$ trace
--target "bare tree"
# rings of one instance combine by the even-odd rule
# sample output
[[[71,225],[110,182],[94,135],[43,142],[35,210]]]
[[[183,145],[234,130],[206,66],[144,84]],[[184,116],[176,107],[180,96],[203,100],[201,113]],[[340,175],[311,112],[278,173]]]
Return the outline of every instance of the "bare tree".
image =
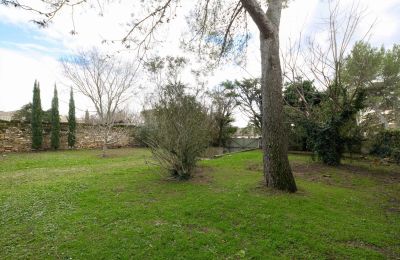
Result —
[[[284,130],[282,91],[282,75],[279,51],[279,30],[281,13],[285,0],[271,0],[267,1],[255,0],[201,0],[194,4],[196,12],[191,16],[195,18],[193,24],[199,25],[193,29],[194,35],[193,39],[197,39],[199,50],[209,49],[212,57],[225,57],[229,54],[243,54],[250,36],[247,32],[247,19],[249,15],[256,25],[260,33],[260,44],[261,66],[262,73],[261,84],[263,102],[262,107],[262,128],[264,171],[265,184],[270,187],[291,192],[298,190],[289,164],[287,146],[287,137]],[[170,22],[176,15],[176,11],[182,1],[176,0],[151,0],[141,2],[144,15],[139,18],[135,18],[128,33],[120,40],[130,49],[131,43],[136,45],[138,51],[148,49],[148,44],[154,40],[154,34],[159,27]],[[62,6],[73,8],[70,1],[57,0],[49,2],[50,11],[41,13],[46,17],[52,18]],[[2,3],[22,8],[29,9],[22,5],[16,0],[3,0]],[[46,19],[38,22],[46,24]],[[79,4],[78,0],[73,3]]]
[[[360,140],[360,132],[357,128],[356,119],[357,114],[364,106],[366,87],[370,82],[369,77],[373,75],[364,75],[367,68],[371,67],[372,59],[365,59],[356,66],[351,64],[352,56],[351,47],[357,41],[365,41],[369,36],[373,23],[360,35],[360,26],[366,14],[366,10],[361,8],[360,1],[354,1],[346,10],[339,0],[329,0],[327,3],[329,10],[328,16],[325,21],[324,31],[322,35],[326,37],[324,41],[317,41],[314,37],[310,37],[306,48],[301,44],[301,40],[291,45],[284,60],[285,78],[296,92],[303,105],[300,112],[313,124],[313,148],[325,164],[339,165],[345,146],[349,147]],[[305,91],[309,88],[304,88],[304,79],[316,85],[319,91]],[[312,104],[323,92],[323,100],[317,107]],[[358,76],[351,76],[355,71]],[[306,96],[314,93],[312,98]]]
[[[96,110],[97,116],[99,122],[97,126],[101,132],[103,139],[103,158],[106,154],[106,150],[108,145],[113,143],[111,132],[114,125],[115,125],[120,107],[131,97],[133,85],[135,78],[133,64],[124,62],[115,56],[103,55],[98,50],[94,49],[90,51],[81,52],[77,55],[61,60],[66,78],[70,80],[74,88],[86,97],[90,99]]]
[[[351,103],[363,86],[354,81],[353,84],[347,84],[344,77],[345,71],[346,59],[355,41],[364,41],[368,39],[371,33],[374,23],[370,24],[366,31],[360,33],[360,27],[366,15],[366,10],[360,6],[360,1],[355,1],[348,7],[344,8],[340,1],[336,0],[329,0],[327,3],[329,10],[328,16],[325,20],[324,33],[326,33],[326,41],[322,42],[315,40],[315,36],[308,36],[306,44],[302,43],[301,34],[299,41],[291,43],[283,58],[284,76],[286,80],[292,83],[297,81],[302,78],[316,83],[321,90],[325,90],[328,94],[336,112],[342,108],[340,97],[341,93],[346,92],[350,93],[347,102]],[[305,101],[304,97],[300,91],[299,96]],[[303,48],[305,44],[308,48]]]

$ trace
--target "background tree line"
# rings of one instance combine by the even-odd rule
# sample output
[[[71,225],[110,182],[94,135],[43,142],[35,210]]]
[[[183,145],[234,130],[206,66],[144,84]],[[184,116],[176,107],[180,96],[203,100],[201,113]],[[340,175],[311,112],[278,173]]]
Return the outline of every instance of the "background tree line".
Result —
[[[395,45],[390,49],[372,47],[369,43],[360,41],[355,43],[350,52],[341,62],[340,79],[340,86],[331,85],[327,88],[318,88],[315,81],[299,77],[286,83],[283,94],[284,102],[286,131],[289,131],[289,146],[291,150],[313,151],[318,158],[326,164],[335,165],[339,164],[344,152],[359,153],[362,148],[366,151],[383,155],[395,154],[393,158],[397,158],[397,136],[395,128],[399,129],[400,98],[400,45]],[[243,111],[247,112],[251,122],[256,129],[260,126],[258,121],[261,101],[259,96],[260,90],[258,79],[244,79],[227,85],[227,89],[232,91]],[[391,139],[395,138],[391,145],[394,151],[388,147]]]

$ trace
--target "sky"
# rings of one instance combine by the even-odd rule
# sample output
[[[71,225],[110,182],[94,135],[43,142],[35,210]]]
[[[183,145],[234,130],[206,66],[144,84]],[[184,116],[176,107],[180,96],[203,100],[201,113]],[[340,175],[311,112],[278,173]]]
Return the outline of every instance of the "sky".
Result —
[[[77,50],[91,48],[96,46],[105,51],[115,51],[121,48],[117,45],[100,44],[102,40],[121,39],[127,31],[126,23],[130,21],[133,10],[135,15],[140,15],[140,9],[132,7],[132,1],[126,0],[120,0],[104,6],[102,15],[98,15],[100,10],[84,7],[74,12],[75,36],[70,33],[73,28],[70,10],[66,10],[58,14],[50,25],[46,28],[38,28],[32,21],[37,15],[31,12],[8,7],[0,5],[0,111],[14,111],[32,100],[33,84],[36,78],[40,83],[42,106],[44,110],[50,108],[54,85],[58,88],[61,114],[67,114],[70,83],[63,77],[59,62],[60,58],[71,55]],[[318,40],[324,42],[323,19],[327,14],[327,0],[292,0],[282,14],[280,33],[281,43],[283,51],[290,40],[297,39],[300,33],[304,34],[315,35]],[[360,0],[360,5],[366,10],[364,19],[361,25],[360,32],[364,31],[375,21],[370,42],[374,46],[380,47],[382,45],[389,48],[396,43],[400,43],[400,0]],[[214,71],[207,81],[207,87],[211,88],[224,80],[232,80],[247,77],[258,77],[260,73],[260,64],[257,28],[251,24],[250,29],[253,36],[249,44],[246,67],[241,67],[230,65],[226,65]],[[178,15],[168,28],[164,27],[162,33],[163,43],[157,45],[154,51],[158,53],[173,55],[183,53],[179,48],[179,39],[185,28],[185,15],[195,1],[185,0],[178,11]],[[93,111],[90,101],[76,92],[75,99],[78,116],[83,116],[85,110]],[[128,106],[133,111],[139,111],[145,101],[144,95],[137,95],[129,101]],[[235,125],[243,127],[247,124],[247,119],[237,110],[235,116]],[[344,9],[351,4],[354,0],[341,0]],[[41,2],[34,0],[19,1],[35,5]],[[123,52],[128,59],[133,53]]]

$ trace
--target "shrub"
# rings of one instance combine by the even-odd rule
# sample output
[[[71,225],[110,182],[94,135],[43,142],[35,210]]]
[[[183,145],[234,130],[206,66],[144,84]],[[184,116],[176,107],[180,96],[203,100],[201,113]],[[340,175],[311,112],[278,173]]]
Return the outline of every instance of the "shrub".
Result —
[[[159,102],[155,105],[153,110],[147,111],[145,120],[147,132],[144,137],[146,142],[150,148],[158,165],[165,169],[174,177],[178,179],[189,179],[196,165],[197,160],[207,147],[210,141],[209,120],[206,112],[202,105],[197,101],[195,96],[189,95],[184,93],[184,86],[179,83],[168,85],[163,91]]]
[[[385,157],[389,158],[396,162],[396,163],[400,164],[400,130],[382,130],[374,137],[372,147],[370,153],[384,158]]]
[[[315,128],[314,131],[312,143],[314,152],[316,153],[318,157],[324,164],[334,166],[339,165],[341,160],[344,147],[344,141],[340,136],[338,126],[333,124],[327,126],[323,128]]]
[[[149,133],[151,130],[150,128],[149,130],[149,125],[145,124],[143,125],[142,125],[135,127],[132,133],[132,135],[135,141],[135,144],[141,147],[148,147],[147,142],[148,137],[149,139]]]

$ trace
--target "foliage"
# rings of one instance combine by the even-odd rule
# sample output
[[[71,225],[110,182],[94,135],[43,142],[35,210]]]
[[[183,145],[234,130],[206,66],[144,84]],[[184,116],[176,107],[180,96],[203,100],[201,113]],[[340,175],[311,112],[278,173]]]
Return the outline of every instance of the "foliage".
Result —
[[[311,149],[310,145],[311,139],[309,128],[311,130],[310,124],[313,124],[312,114],[318,110],[324,97],[324,92],[317,90],[312,81],[304,80],[299,79],[299,80],[290,84],[286,84],[283,94],[284,94],[286,128],[288,129],[289,149],[294,150],[306,151]]]
[[[209,93],[210,98],[212,103],[211,110],[210,114],[212,122],[212,145],[222,147],[226,146],[232,136],[236,131],[238,129],[231,124],[234,122],[233,113],[233,109],[238,105],[233,94],[228,90],[233,86],[233,82],[228,81],[223,82]]]
[[[397,95],[400,81],[400,64],[395,65],[400,59],[400,53],[396,53],[398,48],[395,44],[392,50],[386,52],[383,48],[379,49],[371,47],[369,43],[357,42],[353,47],[350,53],[340,65],[341,69],[336,75],[341,80],[332,80],[333,85],[329,87],[325,93],[326,97],[322,101],[314,119],[314,124],[311,124],[312,134],[312,147],[322,161],[331,165],[338,165],[345,149],[350,152],[359,152],[363,138],[363,133],[373,132],[376,125],[383,125],[388,128],[389,122],[395,120],[399,107]],[[361,113],[361,118],[356,117]],[[373,120],[374,115],[378,120]],[[390,111],[386,115],[385,111]],[[362,115],[367,112],[367,116]]]
[[[328,165],[339,165],[346,147],[352,148],[357,145],[360,145],[361,139],[361,135],[359,131],[357,131],[356,117],[357,113],[363,108],[363,103],[365,99],[365,95],[363,91],[359,91],[352,103],[346,104],[346,107],[338,114],[329,113],[330,119],[321,124],[319,123],[310,124],[309,132],[311,132],[311,142],[312,148],[322,162]],[[325,102],[325,104],[330,102]]]
[[[75,109],[75,105],[73,95],[73,91],[71,87],[69,104],[68,121],[68,147],[72,148],[75,146],[76,138],[76,122]]]
[[[245,136],[252,137],[256,137],[260,135],[259,129],[257,129],[254,125],[249,122],[245,127],[240,129],[240,134]]]
[[[250,119],[250,123],[256,128],[258,133],[261,134],[262,119],[261,110],[262,103],[261,88],[260,78],[247,78],[240,81],[236,79],[233,83],[228,81],[230,84],[225,84],[225,88],[230,91],[235,98],[237,104],[243,113]]]
[[[400,130],[384,130],[376,134],[376,135],[373,140],[373,146],[372,144],[371,154],[377,155],[384,158],[390,158],[396,162],[396,163],[400,164]]]
[[[85,112],[85,116],[84,120],[85,124],[89,124],[90,122],[90,117],[89,112],[87,109]]]
[[[58,149],[60,145],[60,119],[58,107],[58,98],[56,86],[54,88],[54,94],[52,102],[51,111],[51,148],[54,149]]]
[[[313,36],[307,38],[309,44],[308,48],[302,48],[301,42],[289,48],[286,60],[284,77],[293,82],[302,77],[310,78],[318,84],[318,88],[324,92],[324,97],[317,109],[307,109],[307,117],[310,121],[310,125],[313,149],[322,161],[331,165],[339,164],[346,147],[351,150],[358,146],[361,139],[361,132],[357,116],[365,106],[368,86],[376,73],[379,56],[365,48],[366,44],[358,42],[352,47],[350,44],[355,41],[355,37],[360,35],[360,30],[366,12],[357,5],[343,6],[341,1],[329,1],[329,7],[326,26],[322,28],[326,33],[326,40],[322,42]],[[368,38],[371,30],[365,30],[363,38]],[[302,101],[307,100],[302,97]]]
[[[297,113],[291,108],[289,106],[285,106],[284,111],[285,113],[286,127],[288,134],[288,146],[289,150],[294,151],[311,151],[310,144],[310,138],[307,126],[310,122],[307,118]]]
[[[134,128],[133,134],[135,142],[141,147],[147,147],[147,141],[149,137],[149,131],[151,130],[147,124],[143,124]]]
[[[300,80],[287,85],[284,94],[287,126],[290,130],[289,140],[289,144],[293,147],[303,150],[312,150],[323,163],[330,165],[338,165],[346,148],[350,153],[360,148],[362,139],[361,128],[357,125],[356,118],[358,112],[364,107],[365,97],[365,89],[358,87],[356,91],[349,93],[346,91],[339,91],[340,88],[331,87],[326,91],[319,91],[314,87],[313,82]],[[336,105],[334,100],[339,101],[341,106]]]
[[[392,49],[385,50],[383,47],[379,49],[371,47],[369,44],[359,42],[353,50],[352,63],[356,63],[354,67],[360,64],[360,60],[369,60],[369,67],[361,67],[358,72],[353,76],[360,78],[365,78],[365,84],[367,87],[367,94],[365,114],[365,118],[369,123],[366,127],[372,127],[377,124],[381,125],[385,128],[388,128],[391,123],[400,127],[400,101],[398,97],[400,96],[400,45],[394,45]]]
[[[39,82],[35,80],[33,92],[32,111],[31,125],[32,137],[32,149],[38,150],[42,147],[43,139],[42,117],[42,112],[40,95],[40,91]]]
[[[293,108],[305,113],[309,112],[310,109],[314,108],[319,105],[324,97],[324,92],[317,90],[312,81],[299,79],[299,80],[290,84],[286,84],[283,94],[284,94],[284,100],[286,104]]]
[[[138,143],[141,147],[148,147],[147,141],[149,138],[149,134],[152,129],[151,128],[151,122],[154,121],[153,113],[153,109],[149,109],[151,110],[142,110],[140,114],[141,122],[136,125],[133,132],[134,138]]]
[[[31,102],[29,103],[24,105],[12,115],[12,120],[23,122],[29,122],[30,124],[32,117],[32,104]]]
[[[32,115],[32,104],[31,102],[29,103],[24,105],[18,110],[13,114],[12,119],[13,120],[22,122],[31,123]],[[51,109],[50,109],[46,111],[42,111],[42,122],[45,123],[50,123],[51,121]]]
[[[208,125],[208,117],[206,112],[202,105],[196,99],[196,97],[185,93],[185,89],[184,85],[180,83],[168,84],[162,91],[159,101],[155,104],[154,109],[150,111],[146,121],[147,126],[149,130],[146,142],[150,148],[157,163],[174,177],[180,179],[187,179],[191,177],[197,161],[199,157],[206,149],[210,141],[210,134]]]

